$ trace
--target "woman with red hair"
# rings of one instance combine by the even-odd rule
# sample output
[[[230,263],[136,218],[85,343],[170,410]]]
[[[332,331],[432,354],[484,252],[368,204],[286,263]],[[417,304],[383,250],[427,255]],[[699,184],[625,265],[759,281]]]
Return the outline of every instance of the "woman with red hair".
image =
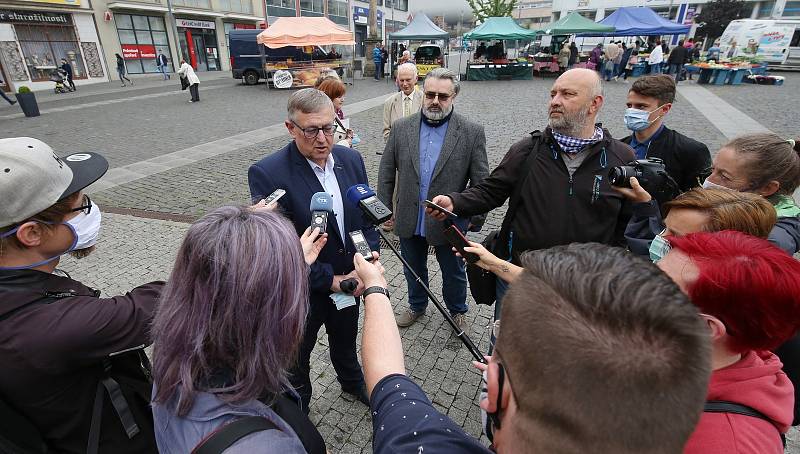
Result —
[[[698,308],[709,330],[712,344],[712,373],[705,412],[684,450],[684,454],[747,453],[784,453],[782,438],[792,422],[794,393],[793,386],[782,370],[782,362],[771,351],[793,337],[800,327],[800,263],[769,242],[734,231],[699,233],[669,238],[670,251],[656,264],[674,280]]]

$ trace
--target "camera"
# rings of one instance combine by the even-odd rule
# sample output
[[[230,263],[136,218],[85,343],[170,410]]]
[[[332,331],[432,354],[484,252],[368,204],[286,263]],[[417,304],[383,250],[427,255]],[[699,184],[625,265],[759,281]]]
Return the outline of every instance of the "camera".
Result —
[[[626,166],[617,166],[610,169],[608,175],[609,181],[611,185],[623,188],[631,188],[630,183],[630,177],[636,177],[641,186],[657,200],[661,203],[671,200],[680,192],[678,185],[669,175],[666,170],[663,160],[656,158],[648,158],[629,162]]]

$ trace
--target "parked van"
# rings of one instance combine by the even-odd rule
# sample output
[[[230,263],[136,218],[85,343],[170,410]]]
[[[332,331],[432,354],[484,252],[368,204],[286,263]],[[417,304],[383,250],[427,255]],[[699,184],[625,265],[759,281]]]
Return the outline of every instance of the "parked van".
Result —
[[[744,19],[731,21],[720,38],[720,56],[725,57],[755,57],[775,68],[800,69],[800,20],[779,19],[769,20]]]
[[[323,49],[318,46],[307,48],[291,46],[273,49],[257,43],[257,35],[263,30],[251,29],[231,30],[229,34],[229,46],[231,67],[233,78],[242,80],[246,85],[253,85],[262,80],[270,80],[271,76],[265,69],[265,63],[273,63],[290,61],[297,62],[324,60],[331,58]]]

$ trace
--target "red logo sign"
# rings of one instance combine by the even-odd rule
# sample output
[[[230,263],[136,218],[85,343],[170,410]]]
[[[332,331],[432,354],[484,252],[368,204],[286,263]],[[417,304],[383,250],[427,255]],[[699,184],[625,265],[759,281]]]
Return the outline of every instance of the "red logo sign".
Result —
[[[126,44],[122,44],[123,58],[126,59],[156,59],[156,53],[155,46],[151,45],[144,45]]]

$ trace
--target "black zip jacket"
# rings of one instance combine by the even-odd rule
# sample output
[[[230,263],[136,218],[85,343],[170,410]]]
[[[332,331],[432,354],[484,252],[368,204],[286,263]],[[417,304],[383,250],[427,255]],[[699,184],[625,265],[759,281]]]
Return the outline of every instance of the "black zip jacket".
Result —
[[[71,279],[35,270],[0,271],[0,398],[28,419],[38,429],[51,451],[59,453],[85,453],[98,383],[104,375],[104,364],[112,363],[110,374],[118,383],[141,432],[129,439],[106,393],[104,397],[99,442],[99,453],[157,453],[149,404],[151,387],[149,378],[140,367],[138,356],[129,354],[117,355],[108,360],[110,354],[150,343],[149,328],[164,282],[155,282],[138,287],[123,295],[110,298],[99,298],[99,292]],[[5,437],[14,428],[10,421],[5,421],[0,429]]]
[[[548,127],[539,138],[527,137],[512,146],[497,168],[480,184],[462,192],[448,194],[453,200],[455,213],[460,216],[469,216],[487,212],[502,205],[512,194],[516,186],[522,184],[519,190],[520,201],[512,219],[505,219],[494,253],[503,259],[508,258],[510,248],[513,263],[519,264],[519,254],[527,250],[542,249],[574,242],[596,242],[619,246],[625,246],[623,233],[630,217],[629,203],[618,193],[612,189],[608,181],[608,172],[612,167],[624,165],[634,159],[634,153],[630,147],[615,139],[604,129],[604,139],[581,152],[589,154],[571,177],[561,155],[561,150]],[[537,154],[530,168],[522,168],[531,150]]]
[[[685,136],[664,126],[662,130],[650,143],[645,157],[658,158],[663,160],[668,174],[673,178],[683,192],[702,185],[704,179],[709,175],[712,162],[709,150],[705,144]],[[627,144],[631,143],[633,136],[627,136],[621,140]]]

